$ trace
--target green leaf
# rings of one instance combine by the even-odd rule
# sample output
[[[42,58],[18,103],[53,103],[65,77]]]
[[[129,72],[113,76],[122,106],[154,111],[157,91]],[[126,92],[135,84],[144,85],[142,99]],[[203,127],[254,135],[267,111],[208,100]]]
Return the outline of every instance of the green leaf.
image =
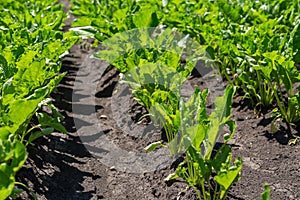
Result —
[[[175,172],[176,173],[172,173],[167,176],[164,180],[166,182],[176,179],[179,177],[177,173]]]
[[[212,60],[216,59],[215,58],[215,54],[214,50],[212,46],[208,46],[206,49],[206,51],[209,55]]]
[[[225,94],[221,97],[217,97],[215,101],[215,108],[214,112],[210,115],[209,120],[210,118],[210,126],[209,126],[205,141],[205,159],[209,159],[213,150],[213,148],[219,135],[220,129],[222,128],[223,124],[227,122],[229,120],[231,113],[231,109],[233,96],[235,91],[235,88],[231,86],[227,86],[225,90]]]
[[[217,173],[221,172],[222,166],[224,164],[231,161],[231,149],[229,145],[224,145],[218,150],[216,155],[212,161],[212,165],[216,171]]]
[[[270,200],[270,192],[271,190],[269,185],[268,184],[264,184],[264,192],[262,192],[261,197],[262,195],[262,200]]]
[[[0,170],[0,199],[3,200],[7,198],[11,193],[14,187],[14,181],[10,179],[10,177],[5,173]]]
[[[42,127],[46,128],[47,127],[51,127],[58,131],[62,132],[63,133],[67,133],[66,129],[65,128],[60,122],[59,118],[58,117],[56,118],[51,117],[51,116],[46,113],[37,113],[36,115],[38,119],[39,123],[41,126]]]
[[[24,165],[25,161],[27,158],[27,153],[26,149],[24,145],[17,141],[16,143],[15,141],[14,152],[14,159],[12,161],[11,166],[13,170],[15,173]]]
[[[27,143],[30,144],[35,140],[41,137],[49,134],[53,132],[54,130],[54,128],[46,128],[44,129],[40,130],[42,131],[37,131],[33,133],[30,134],[29,138]]]
[[[86,26],[82,27],[78,27],[69,29],[71,30],[78,34],[80,37],[85,38],[93,38],[94,36],[97,32],[98,31],[93,28],[94,27],[89,26]]]
[[[228,133],[224,134],[224,142],[226,143],[230,140],[231,140],[234,135],[236,128],[236,122],[234,120],[230,120],[225,123],[229,126],[230,133]]]
[[[11,134],[8,129],[4,127],[0,127],[0,140],[8,140],[9,135]]]
[[[186,132],[187,136],[191,139],[193,146],[199,151],[202,143],[205,138],[206,132],[206,127],[204,125],[200,124],[197,125],[192,127],[188,127],[186,128]]]
[[[214,179],[220,186],[221,193],[220,194],[220,199],[224,199],[222,198],[224,197],[231,186],[237,179],[242,168],[242,162],[240,158],[235,162],[235,165],[228,170],[224,171],[221,172],[214,177]]]
[[[37,106],[42,99],[42,97],[39,98],[41,99],[29,100],[24,99],[15,101],[11,104],[10,105],[9,109],[10,109],[8,114],[7,115],[9,119],[13,124],[13,125],[9,130],[12,132],[16,132],[22,124],[28,121],[36,110],[37,108]]]
[[[212,170],[210,165],[208,161],[207,163],[196,150],[193,146],[191,146],[187,149],[186,153],[187,153],[189,158],[190,158],[192,163],[194,164],[195,163],[199,166],[200,170],[200,174],[197,174],[202,178],[199,180],[203,181],[204,180],[208,180],[211,175]]]
[[[258,70],[262,71],[262,72],[266,78],[267,77],[270,81],[271,77],[271,74],[273,70],[272,66],[268,65],[269,66],[253,66],[252,68],[255,70],[260,71]]]
[[[156,142],[152,143],[143,149],[148,152],[155,150],[157,148],[162,146],[163,148],[164,146],[161,141]]]
[[[13,136],[12,134],[8,134],[7,128],[1,126],[0,131],[0,199],[6,199],[11,193],[14,187],[15,178],[15,174],[23,165],[27,157],[27,154],[25,146],[18,141],[14,141]]]
[[[144,27],[148,28],[149,27],[156,27],[159,23],[155,10],[153,7],[142,7],[142,9],[133,16],[133,23],[135,24],[136,28],[140,28]]]
[[[210,115],[210,118],[215,118],[221,123],[226,123],[226,122],[229,118],[231,114],[232,101],[234,93],[235,93],[235,89],[234,87],[229,85],[229,86],[226,87],[224,94],[225,95],[221,97],[217,97],[215,101],[215,108],[214,112]]]

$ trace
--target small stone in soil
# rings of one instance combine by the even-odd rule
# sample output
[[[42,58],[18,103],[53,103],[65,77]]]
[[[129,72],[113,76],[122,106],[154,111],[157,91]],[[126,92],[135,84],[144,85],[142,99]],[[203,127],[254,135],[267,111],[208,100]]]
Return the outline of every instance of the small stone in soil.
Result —
[[[100,115],[100,119],[106,119],[109,118],[105,115]]]

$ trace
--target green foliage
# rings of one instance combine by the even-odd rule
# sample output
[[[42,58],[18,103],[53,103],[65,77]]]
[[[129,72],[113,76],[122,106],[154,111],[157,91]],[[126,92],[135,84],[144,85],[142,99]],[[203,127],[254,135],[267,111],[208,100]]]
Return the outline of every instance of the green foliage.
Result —
[[[158,6],[155,1],[134,1],[130,0],[126,1],[112,1],[108,0],[102,1],[78,0],[72,0],[72,14],[77,15],[82,17],[75,20],[72,25],[76,27],[92,26],[98,30],[94,37],[101,41],[117,33],[129,30],[136,28],[151,27],[156,27],[159,23],[158,17],[156,13]]]
[[[102,50],[96,53],[95,57],[105,60],[115,66],[121,73],[121,82],[129,84],[132,90],[133,95],[140,104],[146,107],[156,124],[164,127],[168,141],[172,141],[175,137],[174,133],[178,130],[179,125],[174,123],[172,118],[178,116],[180,100],[180,92],[183,84],[191,73],[198,60],[205,60],[205,50],[202,49],[197,42],[190,41],[189,38],[171,29],[163,29],[155,28],[145,29],[141,28],[117,34],[102,43],[109,50]],[[169,143],[170,146],[174,145],[174,148],[169,148],[171,154],[177,153],[176,144]],[[186,58],[186,63],[184,64],[180,61],[183,54]]]
[[[134,96],[140,104],[144,106],[149,110],[153,105],[157,103],[166,105],[170,106],[165,108],[171,113],[173,113],[174,106],[178,105],[178,101],[180,94],[181,85],[183,84],[184,78],[178,73],[174,69],[161,65],[153,63],[154,64],[146,64],[139,67],[126,73],[123,78],[124,82],[129,83],[133,91],[132,90]]]
[[[178,149],[185,150],[186,154],[186,159],[178,167],[175,174],[169,177],[168,180],[181,177],[192,187],[193,187],[198,195],[199,199],[224,199],[231,186],[239,179],[242,166],[242,160],[239,158],[235,161],[233,166],[231,166],[232,158],[231,150],[230,146],[226,144],[232,137],[235,129],[235,122],[230,120],[232,99],[234,92],[234,87],[228,86],[223,97],[218,97],[215,101],[215,111],[208,116],[206,110],[206,104],[207,90],[201,92],[197,88],[188,101],[184,102],[182,99],[180,106],[180,119],[174,120],[175,121],[181,121],[178,132],[174,140],[170,142],[170,147],[176,146],[178,151]],[[212,156],[213,151],[221,130],[224,125],[228,125],[231,132],[224,135],[224,144],[216,151],[214,156]],[[211,178],[215,181],[212,185]],[[172,145],[176,140],[176,145]]]
[[[270,192],[271,190],[269,185],[268,184],[264,184],[264,192],[260,195],[262,195],[262,200],[270,200],[271,199],[270,196]]]
[[[299,34],[300,6],[298,0],[286,1],[279,0],[273,1],[256,1],[252,0],[240,1],[234,0],[230,1],[224,0],[213,1],[207,0],[193,1],[178,0],[162,1],[158,0],[144,1],[103,1],[73,0],[73,14],[80,16],[72,25],[84,28],[76,28],[85,30],[84,26],[88,26],[91,34],[101,41],[117,33],[143,27],[164,26],[171,28],[175,28],[199,42],[208,53],[223,75],[231,84],[243,90],[244,97],[250,99],[258,114],[261,108],[269,108],[276,103],[284,120],[289,124],[299,122],[298,117],[286,117],[288,108],[287,103],[292,96],[276,98],[282,94],[276,90],[283,86],[286,93],[291,88],[282,81],[277,82],[277,87],[271,87],[277,79],[286,79],[279,68],[286,68],[285,64],[291,62],[300,63],[300,38]],[[281,56],[278,61],[282,66],[273,67],[273,61],[265,56],[271,53]],[[292,68],[293,76],[298,77],[299,72]],[[270,77],[265,75],[269,73]],[[295,85],[295,80],[292,84]]]
[[[280,113],[279,115],[289,124],[292,124],[300,120],[299,115],[300,110],[299,109],[299,92],[295,94],[294,89],[294,85],[300,81],[300,74],[295,66],[293,61],[286,61],[283,56],[279,55],[275,52],[265,53],[264,56],[268,64],[268,65],[258,69],[262,71],[264,79],[268,81],[269,87],[271,87],[274,92],[274,96],[275,96]],[[287,98],[287,104],[285,103]],[[286,93],[286,96],[283,94]]]
[[[15,180],[15,175],[17,171],[21,168],[25,161],[27,157],[27,154],[25,146],[17,140],[14,137],[6,128],[7,127],[1,127],[0,130],[0,164],[1,162],[0,169],[0,198],[2,199],[6,199],[10,194],[14,188]]]
[[[26,146],[41,136],[51,133],[55,130],[62,132],[67,132],[60,123],[63,118],[48,98],[50,94],[56,87],[65,74],[59,74],[61,64],[60,59],[79,38],[72,32],[62,33],[59,29],[63,26],[63,22],[66,18],[62,5],[58,4],[56,0],[45,1],[23,0],[17,1],[5,0],[0,2],[0,9],[5,12],[0,13],[0,92],[0,146],[1,150],[0,161],[0,199],[5,199],[13,192],[12,196],[17,194],[17,190],[15,187],[15,174],[23,165],[27,157]],[[38,124],[32,125],[29,123],[34,115],[38,120]],[[47,113],[43,111],[42,107],[49,107],[52,113]]]
[[[131,86],[135,99],[149,110],[157,104],[164,106],[168,113],[174,113],[178,109],[181,86],[191,73],[197,61],[203,58],[204,51],[197,44],[175,31],[170,29],[163,30],[154,28],[146,29],[141,28],[118,34],[104,41],[103,44],[108,50],[102,50],[96,53],[95,57],[105,60],[115,66],[121,73],[121,82],[127,83]],[[184,53],[186,57],[186,64],[181,63],[181,57]],[[185,49],[177,44],[181,44],[189,47]],[[173,137],[170,132],[167,136]]]

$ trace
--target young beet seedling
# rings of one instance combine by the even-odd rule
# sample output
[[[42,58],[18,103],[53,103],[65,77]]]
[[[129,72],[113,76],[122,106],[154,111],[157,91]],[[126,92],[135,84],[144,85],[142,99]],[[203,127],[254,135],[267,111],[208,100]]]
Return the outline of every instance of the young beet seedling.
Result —
[[[232,100],[235,89],[231,86],[227,86],[224,96],[216,98],[215,103],[215,111],[208,116],[206,110],[206,99],[208,92],[207,90],[201,91],[197,88],[188,101],[181,99],[179,109],[173,117],[165,112],[161,112],[163,106],[159,106],[154,113],[154,118],[161,119],[157,114],[165,117],[164,122],[168,122],[167,126],[175,127],[177,132],[173,133],[174,137],[173,140],[169,141],[168,146],[170,153],[177,153],[183,150],[186,155],[185,159],[177,168],[175,173],[168,176],[166,181],[180,177],[184,179],[196,192],[199,199],[203,199],[207,200],[214,199],[224,199],[232,184],[239,180],[242,167],[242,161],[240,157],[235,161],[233,166],[231,166],[232,158],[231,149],[227,142],[232,138],[235,128],[235,122],[230,120]],[[220,131],[224,125],[229,125],[230,133],[224,135],[224,143],[218,150],[214,150],[215,145],[220,135]],[[158,142],[145,148],[147,151],[152,150],[160,144]],[[217,152],[213,156],[213,151]]]
[[[276,119],[282,118],[286,122],[289,129],[290,129],[290,126],[295,126],[300,120],[300,92],[295,93],[295,84],[300,82],[300,74],[297,69],[293,61],[288,60],[274,51],[275,52],[266,53],[264,54],[265,62],[269,65],[260,67],[258,70],[261,70],[263,73],[264,79],[268,80],[268,83],[274,92],[274,94],[278,107],[273,110],[273,116],[275,117],[272,123],[272,127],[276,127],[275,123],[279,121]],[[276,129],[272,130],[275,131]]]

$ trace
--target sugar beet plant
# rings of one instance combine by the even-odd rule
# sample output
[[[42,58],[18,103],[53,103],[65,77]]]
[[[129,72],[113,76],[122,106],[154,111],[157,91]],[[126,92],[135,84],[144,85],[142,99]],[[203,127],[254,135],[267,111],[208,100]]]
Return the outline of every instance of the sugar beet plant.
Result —
[[[96,52],[95,57],[107,61],[117,68],[121,73],[121,82],[126,82],[131,86],[134,96],[141,105],[145,106],[149,110],[155,103],[159,103],[169,102],[168,105],[174,105],[168,108],[170,112],[175,112],[175,105],[179,105],[178,101],[180,94],[180,90],[183,83],[189,76],[198,60],[204,57],[205,51],[201,49],[199,45],[183,35],[173,30],[156,28],[144,29],[136,29],[126,32],[118,34],[104,41],[102,45],[108,49]],[[186,64],[181,63],[181,55],[186,55]],[[176,43],[180,43],[189,47],[184,50]]]
[[[230,145],[225,144],[232,138],[235,128],[235,122],[230,120],[232,99],[234,92],[234,87],[228,86],[225,91],[224,96],[216,98],[214,112],[208,116],[206,109],[206,99],[208,94],[208,90],[200,91],[198,87],[187,101],[182,98],[180,100],[179,108],[174,116],[170,113],[160,104],[155,105],[151,113],[157,123],[165,123],[165,129],[169,126],[173,127],[173,138],[168,144],[168,148],[173,149],[169,152],[177,152],[184,151],[186,155],[185,159],[177,168],[175,173],[168,176],[166,181],[180,177],[184,179],[196,192],[199,199],[224,199],[232,184],[239,180],[242,167],[242,161],[239,157],[232,166],[232,157]],[[224,143],[218,150],[214,149],[216,143],[219,138],[223,125],[228,125],[230,132],[224,135]],[[145,150],[154,150],[161,143],[157,142],[146,147]]]
[[[62,33],[59,29],[63,26],[63,21],[66,17],[61,4],[57,4],[56,0],[44,1],[23,0],[17,1],[5,0],[0,3],[1,14],[0,27],[0,95],[0,195],[0,199],[5,199],[15,191],[15,183],[24,186],[24,184],[15,182],[15,174],[23,165],[27,157],[26,146],[30,144],[40,137],[53,132],[55,130],[62,132],[66,132],[65,128],[60,124],[62,117],[48,98],[50,93],[54,90],[64,75],[59,73],[61,64],[60,57],[77,41],[77,37],[72,33]],[[37,122],[34,126],[30,122],[35,115]],[[49,113],[42,111],[45,106],[52,111]]]

